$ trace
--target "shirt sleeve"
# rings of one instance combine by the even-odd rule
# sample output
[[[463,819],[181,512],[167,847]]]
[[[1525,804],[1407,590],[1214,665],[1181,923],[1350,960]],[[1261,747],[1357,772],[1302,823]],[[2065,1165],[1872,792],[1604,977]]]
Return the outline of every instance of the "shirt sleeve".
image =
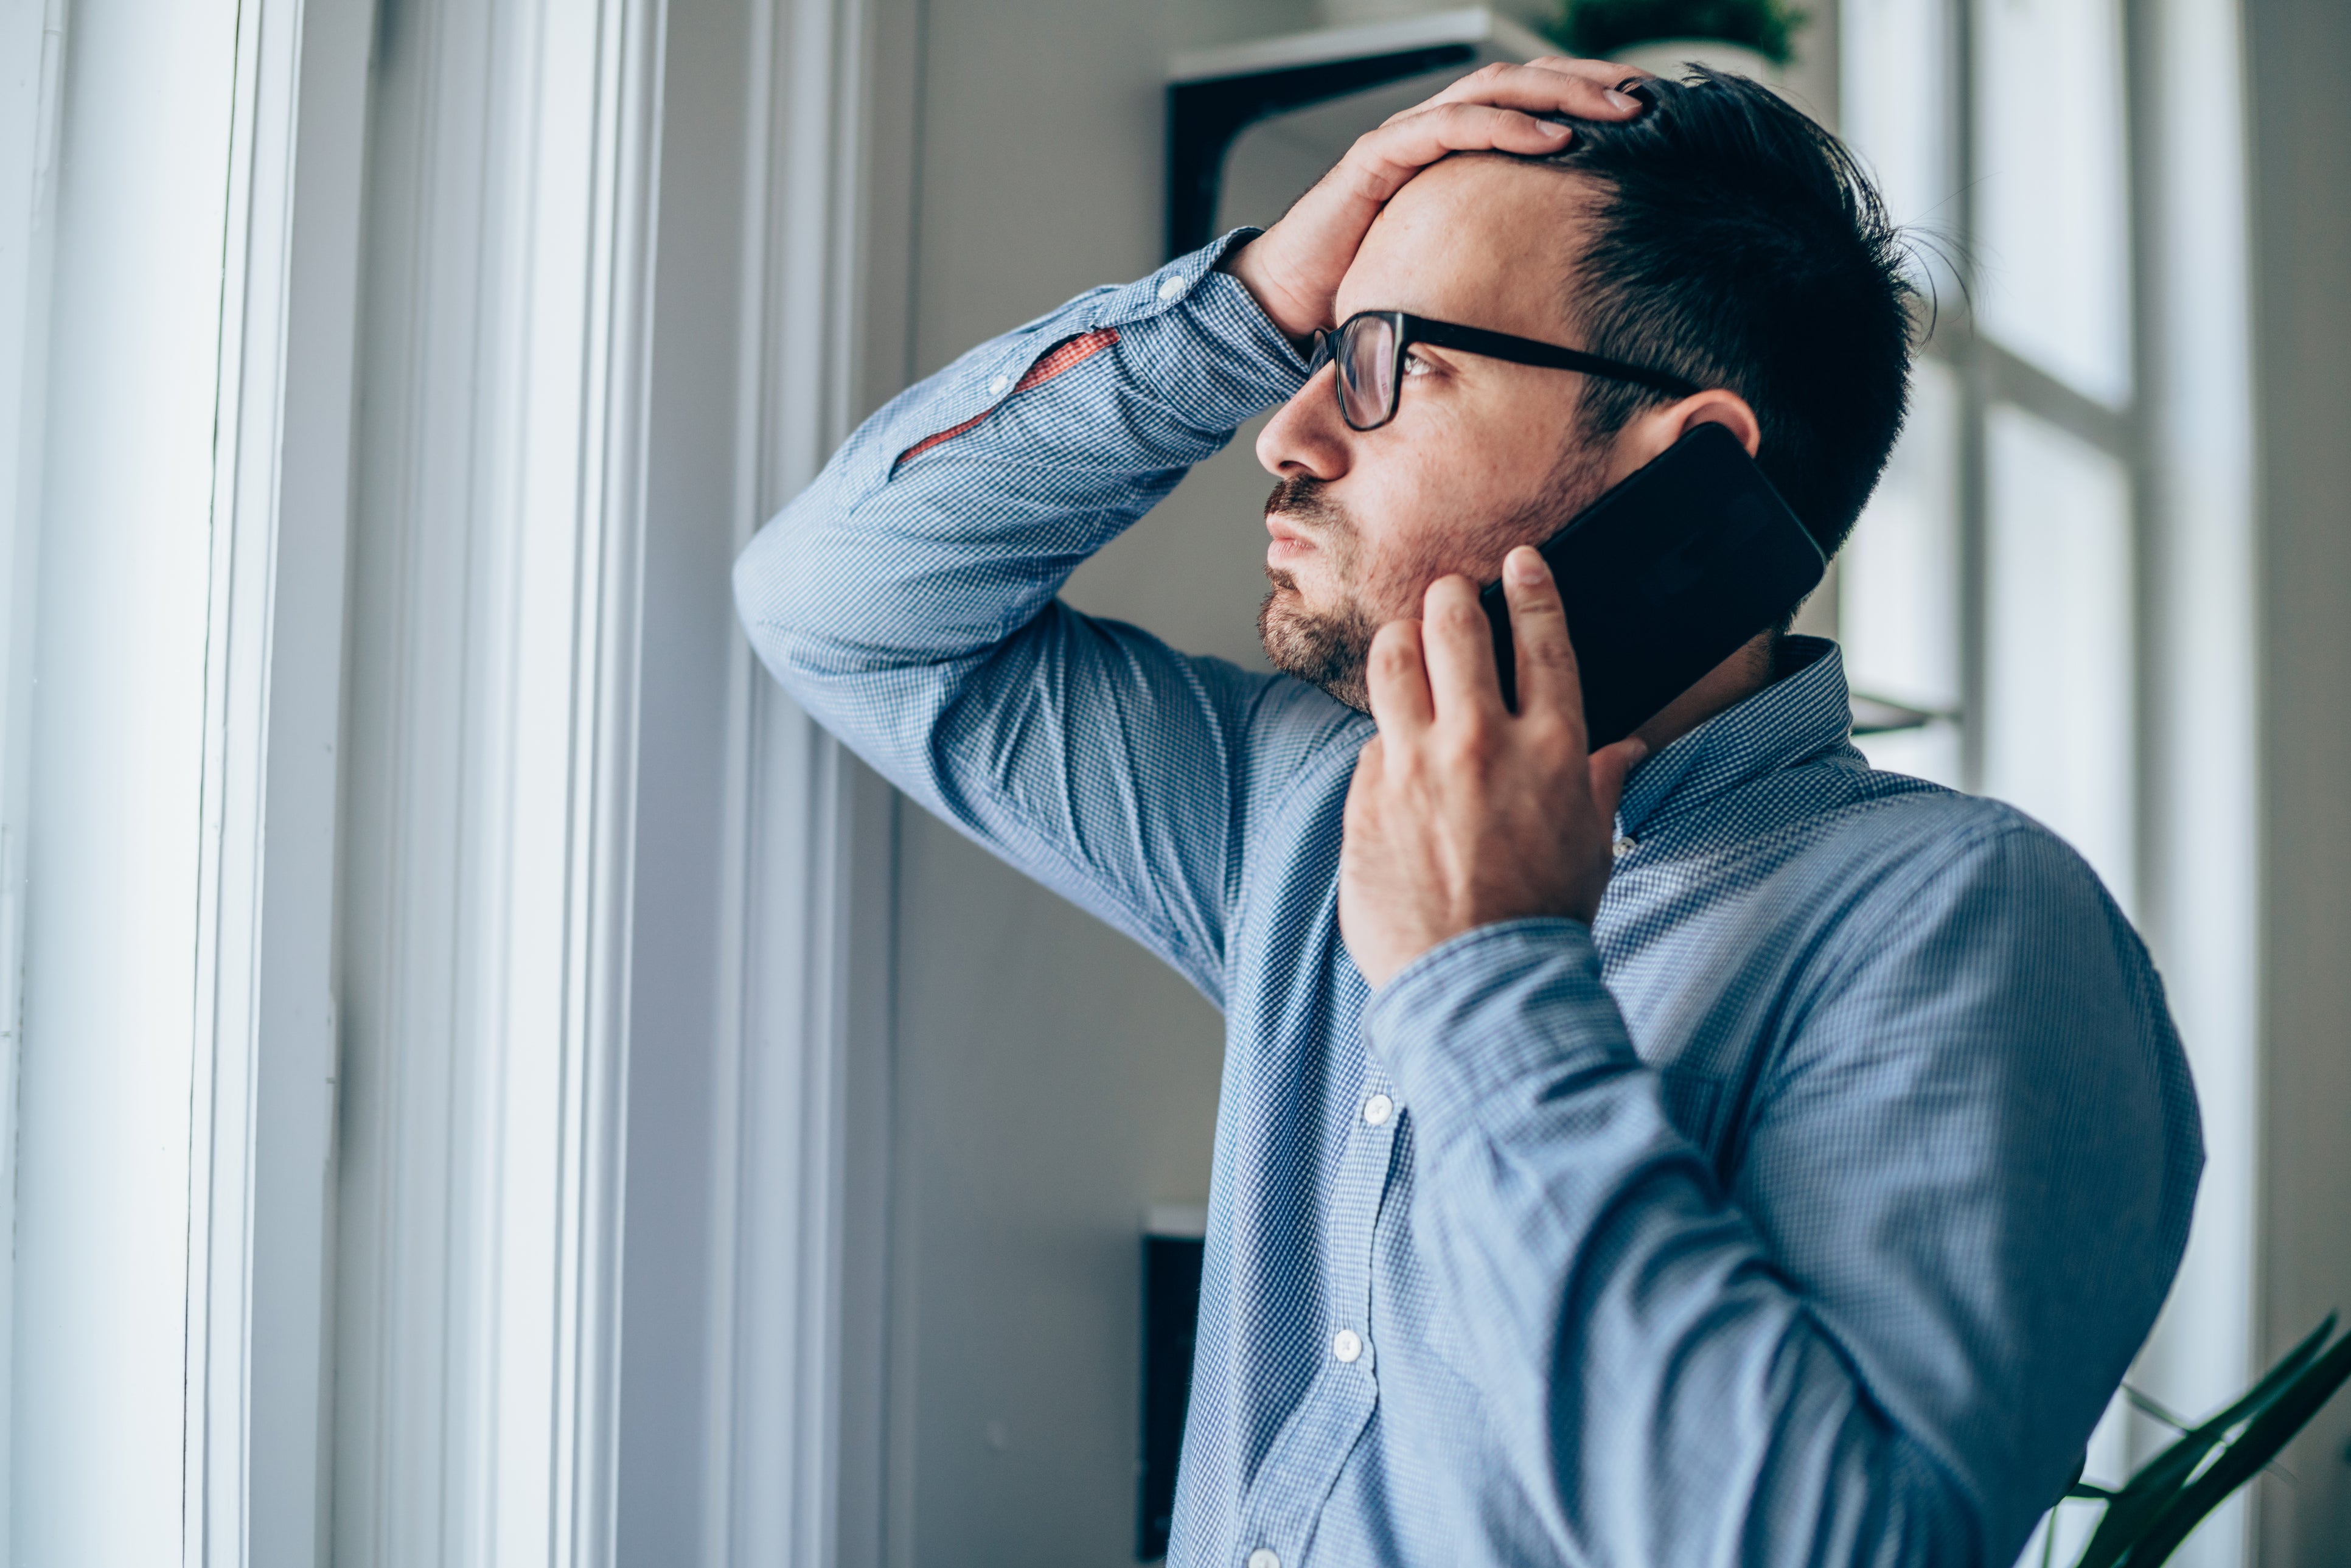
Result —
[[[1213,266],[1242,230],[1134,285],[1096,290],[970,353],[877,412],[749,546],[735,569],[738,607],[755,650],[796,701],[901,789],[975,840],[1155,949],[1221,1004],[1225,925],[1254,791],[1281,770],[1281,747],[1311,747],[1353,716],[1311,688],[1175,651],[1136,628],[1077,613],[1055,597],[1070,572],[1157,503],[1193,465],[1221,450],[1242,421],[1286,399],[1304,382],[1305,365],[1238,282]]]
[[[1374,998],[1370,1038],[1403,1087],[1418,1149],[1415,1216],[1524,1487],[1579,1560],[1704,1565],[2007,1563],[2051,1503],[2155,1316],[2179,1260],[2201,1153],[2178,1046],[2145,954],[2087,868],[2059,841],[2031,825],[1985,835],[1893,907],[1857,911],[1851,942],[1768,1060],[1727,1192],[1709,1160],[1667,1120],[1657,1074],[1636,1056],[1583,925],[1536,920],[1484,928],[1426,955]]]

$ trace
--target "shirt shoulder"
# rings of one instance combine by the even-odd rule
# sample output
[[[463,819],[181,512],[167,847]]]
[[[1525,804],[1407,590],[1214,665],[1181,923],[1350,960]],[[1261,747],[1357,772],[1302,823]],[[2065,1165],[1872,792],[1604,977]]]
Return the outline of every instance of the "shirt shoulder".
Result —
[[[2003,800],[1968,793],[1912,777],[1852,768],[1834,801],[1821,813],[1815,853],[1855,860],[1862,865],[1886,862],[1907,866],[1923,893],[1987,879],[2046,883],[2053,894],[2101,907],[2102,914],[2120,915],[2098,873],[2067,840],[2021,809]]]

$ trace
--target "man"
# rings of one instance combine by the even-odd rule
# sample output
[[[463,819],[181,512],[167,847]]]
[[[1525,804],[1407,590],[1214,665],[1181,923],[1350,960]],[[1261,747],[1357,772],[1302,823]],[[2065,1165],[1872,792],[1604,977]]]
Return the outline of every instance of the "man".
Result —
[[[1176,1563],[2006,1563],[2065,1482],[2177,1267],[2201,1155],[2186,1069],[2144,949],[2077,856],[2001,805],[1866,769],[1832,644],[1766,633],[1626,740],[1588,757],[1560,599],[1531,544],[1701,421],[1726,425],[1832,549],[1858,514],[1900,423],[1908,349],[1897,251],[1866,184],[1834,141],[1761,89],[1721,78],[1613,92],[1622,68],[1548,59],[1484,71],[1369,135],[1272,230],[1240,234],[977,349],[874,416],[743,558],[737,594],[760,654],[805,706],[929,809],[1154,948],[1226,1009],[1229,1031],[1192,1397],[1169,1561]],[[1249,674],[1062,606],[1059,584],[1254,414],[1280,402],[1258,447],[1275,476],[1263,636],[1282,677]],[[1604,355],[1595,376],[1431,344],[1351,346],[1343,398],[1314,334],[1379,308]],[[1519,635],[1521,712],[1503,708],[1475,585],[1502,577]]]

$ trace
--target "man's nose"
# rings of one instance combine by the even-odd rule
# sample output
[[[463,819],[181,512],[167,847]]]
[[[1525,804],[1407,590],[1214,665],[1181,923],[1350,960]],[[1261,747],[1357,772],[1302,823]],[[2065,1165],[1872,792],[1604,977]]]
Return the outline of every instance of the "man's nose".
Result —
[[[1325,364],[1274,414],[1256,440],[1256,454],[1264,469],[1280,478],[1305,476],[1330,483],[1345,474],[1351,465],[1352,435],[1341,418],[1332,382],[1336,368]]]

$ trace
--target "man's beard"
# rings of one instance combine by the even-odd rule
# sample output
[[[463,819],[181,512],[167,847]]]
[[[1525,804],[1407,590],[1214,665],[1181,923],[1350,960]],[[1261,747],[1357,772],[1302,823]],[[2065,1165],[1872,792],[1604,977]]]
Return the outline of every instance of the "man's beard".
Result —
[[[1276,668],[1317,686],[1343,703],[1366,713],[1370,711],[1366,673],[1370,647],[1380,624],[1357,597],[1359,537],[1351,518],[1324,492],[1322,481],[1297,475],[1281,480],[1267,501],[1266,515],[1292,517],[1317,525],[1314,544],[1324,555],[1343,595],[1337,610],[1319,612],[1308,609],[1293,574],[1268,566],[1270,587],[1259,611],[1258,626],[1263,649]]]
[[[1600,493],[1600,457],[1573,450],[1564,454],[1535,500],[1501,520],[1475,528],[1457,558],[1448,561],[1430,548],[1416,551],[1384,576],[1390,583],[1366,582],[1360,533],[1343,507],[1330,498],[1322,481],[1301,475],[1285,478],[1269,497],[1265,512],[1312,525],[1312,543],[1324,556],[1340,598],[1335,608],[1310,610],[1292,573],[1268,567],[1270,588],[1260,605],[1258,626],[1263,649],[1275,668],[1314,685],[1350,707],[1370,713],[1367,669],[1372,642],[1384,621],[1413,614],[1428,583],[1449,571],[1461,571],[1480,583],[1499,575],[1501,559],[1515,545],[1543,541]],[[1379,590],[1392,584],[1405,608],[1383,615],[1373,605]]]

